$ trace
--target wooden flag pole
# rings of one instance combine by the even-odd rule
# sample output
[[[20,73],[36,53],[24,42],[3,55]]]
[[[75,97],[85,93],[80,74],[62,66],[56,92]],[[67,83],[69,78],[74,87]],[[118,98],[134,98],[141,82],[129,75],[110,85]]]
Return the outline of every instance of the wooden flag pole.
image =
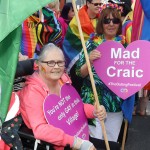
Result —
[[[124,130],[122,143],[121,150],[124,150],[125,148],[125,143],[127,132],[128,122],[129,121],[125,120],[125,125]]]
[[[88,68],[88,70],[91,82],[94,95],[96,108],[98,108],[100,106],[97,93],[94,81],[93,74],[91,69],[91,65],[89,59],[87,51],[85,44],[85,43],[82,30],[81,27],[80,21],[78,15],[77,8],[76,10],[76,5],[74,0],[72,0],[72,3],[75,14],[76,19],[79,31],[79,33],[81,38],[81,42],[83,47],[85,57]],[[107,136],[105,127],[104,122],[105,121],[100,121],[102,130],[104,137],[105,142],[107,150],[111,150],[110,149]]]

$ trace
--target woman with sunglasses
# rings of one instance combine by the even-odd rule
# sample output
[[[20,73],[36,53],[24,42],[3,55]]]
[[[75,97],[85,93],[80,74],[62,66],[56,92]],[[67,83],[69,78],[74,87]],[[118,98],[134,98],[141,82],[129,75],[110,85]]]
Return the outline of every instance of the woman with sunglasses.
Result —
[[[64,53],[66,58],[66,62],[67,72],[69,73],[72,80],[72,84],[76,89],[78,92],[79,93],[80,93],[82,84],[82,79],[76,76],[75,70],[76,66],[76,62],[78,59],[79,53],[81,52],[82,48],[81,38],[79,32],[78,28],[78,24],[76,20],[75,15],[70,22],[64,39],[63,44],[62,43]],[[98,18],[100,15],[99,13],[100,7],[102,4],[102,0],[86,0],[86,4],[79,9],[78,14],[81,26],[83,32],[84,40],[86,41],[88,40],[91,33],[95,32],[95,30]]]
[[[117,9],[110,6],[113,6],[111,5],[106,5],[108,6],[104,9],[103,9],[98,20],[98,21],[96,29],[96,33],[91,34],[90,38],[86,43],[87,50],[89,54],[89,58],[92,65],[93,61],[97,59],[100,59],[101,55],[101,54],[97,49],[96,51],[97,46],[104,42],[108,40],[113,40],[121,43],[125,46],[125,41],[124,37],[120,35],[122,27],[121,16]],[[122,123],[123,119],[123,115],[121,109],[122,99],[121,99],[108,88],[101,80],[96,73],[94,67],[92,66],[92,70],[93,74],[100,104],[104,105],[105,108],[108,114],[107,113],[107,118],[105,121],[106,130],[108,138],[108,140],[117,142],[118,137]],[[84,78],[83,85],[81,89],[81,97],[84,103],[87,103],[94,104],[94,96],[89,76],[88,69],[85,59],[85,57],[83,51],[80,56],[78,63],[77,61],[76,74],[81,77]],[[98,120],[89,120],[89,126],[91,130],[92,135],[97,138],[102,139],[103,139],[103,135],[102,134],[100,125]]]
[[[70,145],[70,148],[82,150],[96,150],[95,147],[98,149],[103,147],[105,150],[105,145],[104,141],[98,139],[90,138],[90,141],[86,140],[81,140],[83,139],[65,133],[62,129],[58,128],[53,125],[48,124],[44,116],[43,107],[43,103],[46,97],[50,94],[54,94],[60,96],[61,91],[61,87],[66,83],[71,84],[69,77],[64,73],[65,69],[65,60],[64,55],[61,49],[54,45],[55,44],[50,43],[50,44],[44,46],[42,49],[37,61],[38,70],[33,73],[32,75],[27,77],[25,87],[19,92],[20,104],[20,111],[23,119],[28,128],[32,129],[35,137],[37,139],[48,142],[54,145],[54,149],[58,150],[62,150],[66,149],[68,150],[68,146],[65,145]],[[102,121],[106,116],[106,112],[104,107],[100,106],[98,110],[93,107],[95,106],[88,104],[84,104],[84,110],[87,118],[93,118],[98,117]],[[113,142],[110,142],[111,148],[115,150],[119,150],[119,145]],[[64,105],[69,106],[65,103]],[[61,125],[61,120],[60,123]]]

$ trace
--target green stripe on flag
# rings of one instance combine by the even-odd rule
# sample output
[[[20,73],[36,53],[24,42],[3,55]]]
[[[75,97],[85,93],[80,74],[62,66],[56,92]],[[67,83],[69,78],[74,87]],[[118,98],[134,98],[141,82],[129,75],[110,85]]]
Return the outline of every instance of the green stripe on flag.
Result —
[[[7,109],[9,104],[10,98],[10,97],[12,90],[13,82],[16,69],[17,62],[18,60],[18,55],[20,47],[21,30],[21,26],[17,28],[12,32],[1,42],[0,43],[0,75],[1,91],[1,95],[0,112],[0,116],[4,122],[5,117],[7,113]]]

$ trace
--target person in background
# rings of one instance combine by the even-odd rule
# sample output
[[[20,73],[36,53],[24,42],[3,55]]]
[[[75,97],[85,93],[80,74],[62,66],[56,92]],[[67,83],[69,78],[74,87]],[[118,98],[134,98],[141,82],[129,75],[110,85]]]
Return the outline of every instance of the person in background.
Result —
[[[62,30],[62,43],[63,41],[65,36],[68,28],[68,26],[71,20],[74,16],[74,12],[73,8],[72,3],[69,2],[65,4],[62,10],[59,18],[58,19],[59,23],[60,22]]]
[[[46,7],[51,9],[54,13],[56,18],[58,19],[60,15],[60,10],[59,6],[60,8],[60,4],[59,0],[56,0],[52,2],[47,5]]]
[[[80,36],[77,23],[75,16],[74,16],[69,25],[68,28],[66,35],[63,42],[63,50],[65,55],[66,61],[67,72],[68,72],[70,76],[72,81],[72,85],[75,87],[78,92],[79,94],[81,89],[82,83],[82,79],[79,77],[77,77],[75,72],[76,62],[79,58],[79,53],[80,53],[82,49],[82,45]],[[88,40],[91,33],[95,32],[95,30],[97,22],[98,17],[100,16],[99,11],[100,7],[102,4],[101,0],[86,0],[86,4],[82,7],[79,9],[78,14],[82,30],[85,42]]]
[[[107,118],[105,121],[105,125],[108,138],[108,140],[113,141],[117,141],[123,119],[123,114],[121,108],[121,106],[123,102],[124,101],[120,98],[109,89],[103,82],[97,74],[92,64],[96,59],[100,59],[102,57],[100,51],[96,50],[97,46],[104,42],[108,40],[111,40],[116,41],[126,46],[125,39],[125,37],[121,35],[122,31],[122,25],[121,16],[119,12],[117,6],[116,8],[112,7],[112,4],[107,4],[107,5],[101,12],[100,19],[99,17],[96,29],[96,33],[91,34],[89,39],[86,43],[86,45],[87,51],[89,55],[89,59],[92,66],[92,70],[98,95],[98,97],[100,104],[104,105],[105,108],[107,112]],[[77,75],[83,78],[83,85],[81,89],[81,97],[84,103],[94,104],[94,96],[88,71],[88,69],[83,51],[82,52],[79,59],[77,63],[76,72]],[[94,120],[90,120],[89,123],[90,130],[92,135],[97,138],[102,139],[102,134],[100,125],[98,120]]]
[[[86,140],[66,134],[63,130],[56,127],[48,124],[44,116],[43,107],[43,103],[46,97],[50,94],[54,94],[60,96],[60,91],[62,86],[66,83],[70,84],[70,80],[68,76],[64,73],[65,67],[65,59],[62,50],[53,44],[49,43],[43,47],[37,61],[38,70],[33,73],[32,75],[27,77],[25,87],[18,93],[20,100],[20,111],[23,119],[28,128],[32,129],[35,138],[41,140],[54,144],[54,148],[58,150],[63,150],[68,143],[72,149],[87,150],[95,150],[101,148],[105,148],[104,141],[93,138],[90,137],[90,141]],[[87,118],[93,118],[97,117],[101,120],[104,120],[106,116],[105,108],[101,105],[99,109],[95,109],[93,105],[89,104],[84,104],[84,110]],[[114,142],[110,142],[110,147],[115,150],[119,150],[121,146]]]
[[[142,89],[138,92],[139,100],[139,109],[136,109],[138,110],[133,113],[135,116],[136,114],[137,113],[142,116],[145,116],[146,114],[146,110],[148,103],[149,97],[148,96],[148,92],[150,85],[150,81],[149,83],[145,85],[143,89]]]

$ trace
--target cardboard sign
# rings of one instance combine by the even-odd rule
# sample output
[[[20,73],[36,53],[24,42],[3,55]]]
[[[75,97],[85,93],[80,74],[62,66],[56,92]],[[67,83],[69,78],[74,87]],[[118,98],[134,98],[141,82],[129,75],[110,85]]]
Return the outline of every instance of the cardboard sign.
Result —
[[[123,99],[125,99],[129,97],[140,90],[142,88],[150,81],[150,71],[149,67],[150,63],[150,42],[142,40],[138,40],[133,42],[125,48],[124,47],[123,45],[115,41],[107,41],[98,46],[97,49],[101,52],[101,56],[102,55],[100,59],[94,61],[94,66],[97,73],[100,78],[110,90],[111,90],[117,95]]]
[[[79,95],[75,89],[70,85],[68,84],[66,84],[62,86],[61,91],[61,95],[59,98],[58,96],[53,94],[48,96],[45,100],[43,105],[44,113],[46,119],[48,123],[48,124],[52,125],[61,129],[66,133],[70,135],[79,137],[83,139],[88,140],[89,138],[88,124],[87,119],[85,115],[83,104],[83,103]]]

